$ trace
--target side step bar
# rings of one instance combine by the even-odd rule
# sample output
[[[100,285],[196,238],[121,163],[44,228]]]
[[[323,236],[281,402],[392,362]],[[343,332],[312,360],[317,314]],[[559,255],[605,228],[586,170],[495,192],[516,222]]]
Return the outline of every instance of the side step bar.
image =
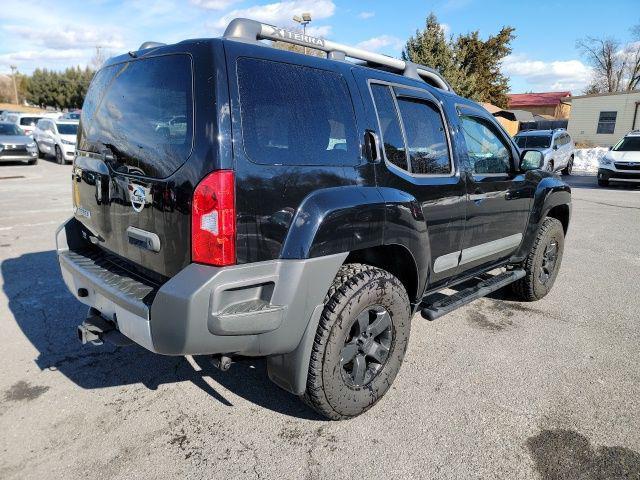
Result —
[[[424,307],[421,311],[422,316],[429,321],[434,320],[458,308],[504,287],[524,277],[526,272],[521,269],[507,271],[480,282],[474,286],[467,288]]]

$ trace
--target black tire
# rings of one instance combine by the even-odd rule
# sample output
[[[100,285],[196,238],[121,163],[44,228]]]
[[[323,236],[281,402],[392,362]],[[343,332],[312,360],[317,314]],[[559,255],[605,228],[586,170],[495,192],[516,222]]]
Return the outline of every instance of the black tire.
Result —
[[[37,158],[43,158],[44,156],[43,152],[40,149],[38,143],[34,141],[34,142],[36,146],[37,154]]]
[[[512,284],[512,290],[518,299],[524,301],[537,301],[546,296],[552,288],[561,265],[564,246],[564,230],[562,224],[556,218],[546,217],[540,226],[532,247],[522,266],[526,273],[525,277]]]
[[[571,175],[573,166],[574,158],[574,157],[572,154],[567,165],[562,171],[562,174],[565,175]]]
[[[354,417],[368,410],[386,393],[400,369],[407,346],[410,330],[410,303],[405,289],[401,282],[387,271],[367,265],[354,263],[342,265],[324,301],[325,305],[315,337],[309,368],[306,391],[302,399],[320,414],[329,419],[340,420]],[[354,352],[352,360],[346,360]],[[375,333],[383,327],[382,333]]]
[[[609,185],[609,180],[607,179],[600,179],[599,177],[598,181],[598,185],[601,187],[608,187]]]
[[[38,157],[37,157],[33,159],[32,159],[27,162],[29,166],[30,165],[36,165],[38,162]]]
[[[550,159],[547,165],[546,171],[553,173],[555,171],[554,168],[554,161]]]
[[[55,154],[56,162],[60,165],[64,165],[65,163],[65,159],[59,146],[57,144],[55,147]]]

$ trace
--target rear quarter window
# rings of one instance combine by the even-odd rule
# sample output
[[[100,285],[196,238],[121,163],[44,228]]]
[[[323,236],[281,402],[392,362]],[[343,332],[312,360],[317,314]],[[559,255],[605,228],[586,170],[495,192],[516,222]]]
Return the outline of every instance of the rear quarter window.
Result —
[[[360,158],[353,107],[346,82],[340,73],[308,67],[252,58],[240,58],[237,62],[237,73],[244,149],[250,160],[256,163],[274,165],[340,165],[357,163]]]

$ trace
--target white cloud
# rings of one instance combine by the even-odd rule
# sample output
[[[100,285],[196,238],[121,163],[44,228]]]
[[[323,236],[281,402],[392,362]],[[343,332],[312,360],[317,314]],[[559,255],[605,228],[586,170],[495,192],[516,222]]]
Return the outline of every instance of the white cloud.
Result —
[[[324,38],[330,35],[332,30],[332,26],[328,25],[321,26],[308,26],[306,30],[307,34],[316,37]]]
[[[237,3],[242,0],[190,0],[191,4],[192,4],[201,8],[213,10],[224,10],[228,8],[232,5]]]
[[[61,62],[72,65],[76,62],[86,60],[87,56],[87,52],[80,49],[42,49],[40,50],[24,50],[0,55],[0,65],[5,66],[12,64],[19,64],[25,62]]]
[[[356,47],[371,51],[378,51],[383,49],[388,48],[395,51],[401,50],[404,44],[401,40],[396,37],[388,35],[383,35],[371,38],[367,40],[358,43]]]
[[[314,21],[328,18],[334,15],[336,6],[332,0],[289,0],[263,5],[257,5],[242,9],[233,10],[222,16],[212,24],[213,29],[219,32],[223,31],[231,20],[237,17],[254,19],[262,22],[280,26],[293,25],[292,16],[299,15],[304,12],[310,12]]]
[[[17,25],[7,25],[3,28],[23,41],[30,40],[33,44],[42,46],[51,49],[66,49],[83,48],[99,46],[106,48],[121,48],[125,45],[121,37],[116,33],[103,29],[78,26],[67,26],[44,29]]]
[[[451,33],[451,28],[449,24],[443,23],[441,23],[439,24],[445,36],[448,37]]]
[[[525,55],[516,55],[505,57],[502,66],[502,72],[508,76],[514,77],[529,86],[529,90],[540,91],[567,90],[579,92],[585,88],[589,82],[592,72],[591,68],[578,60],[561,60],[548,62],[530,59]]]
[[[367,19],[371,18],[375,16],[375,12],[371,11],[363,11],[358,14],[357,17],[361,19]]]

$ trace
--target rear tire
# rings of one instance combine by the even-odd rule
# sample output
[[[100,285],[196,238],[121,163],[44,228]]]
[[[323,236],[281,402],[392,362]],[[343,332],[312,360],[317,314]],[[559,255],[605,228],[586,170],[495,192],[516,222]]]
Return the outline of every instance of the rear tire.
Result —
[[[598,179],[598,185],[601,187],[608,187],[609,185],[609,180],[607,179]]]
[[[532,247],[522,266],[526,273],[524,277],[512,284],[512,290],[518,299],[524,301],[538,301],[547,295],[553,286],[560,268],[564,249],[564,230],[562,224],[556,218],[546,217],[540,226]]]
[[[569,160],[566,167],[562,170],[563,175],[571,175],[573,166],[574,158],[574,156],[572,155]]]
[[[320,414],[329,419],[336,420],[348,419],[361,414],[373,406],[388,390],[400,369],[407,346],[410,330],[410,302],[406,291],[401,282],[387,271],[364,264],[345,264],[340,268],[324,301],[325,305],[315,337],[309,368],[307,384],[303,400]]]
[[[65,160],[61,150],[59,146],[57,144],[55,147],[55,157],[58,164],[61,165],[65,164]]]

